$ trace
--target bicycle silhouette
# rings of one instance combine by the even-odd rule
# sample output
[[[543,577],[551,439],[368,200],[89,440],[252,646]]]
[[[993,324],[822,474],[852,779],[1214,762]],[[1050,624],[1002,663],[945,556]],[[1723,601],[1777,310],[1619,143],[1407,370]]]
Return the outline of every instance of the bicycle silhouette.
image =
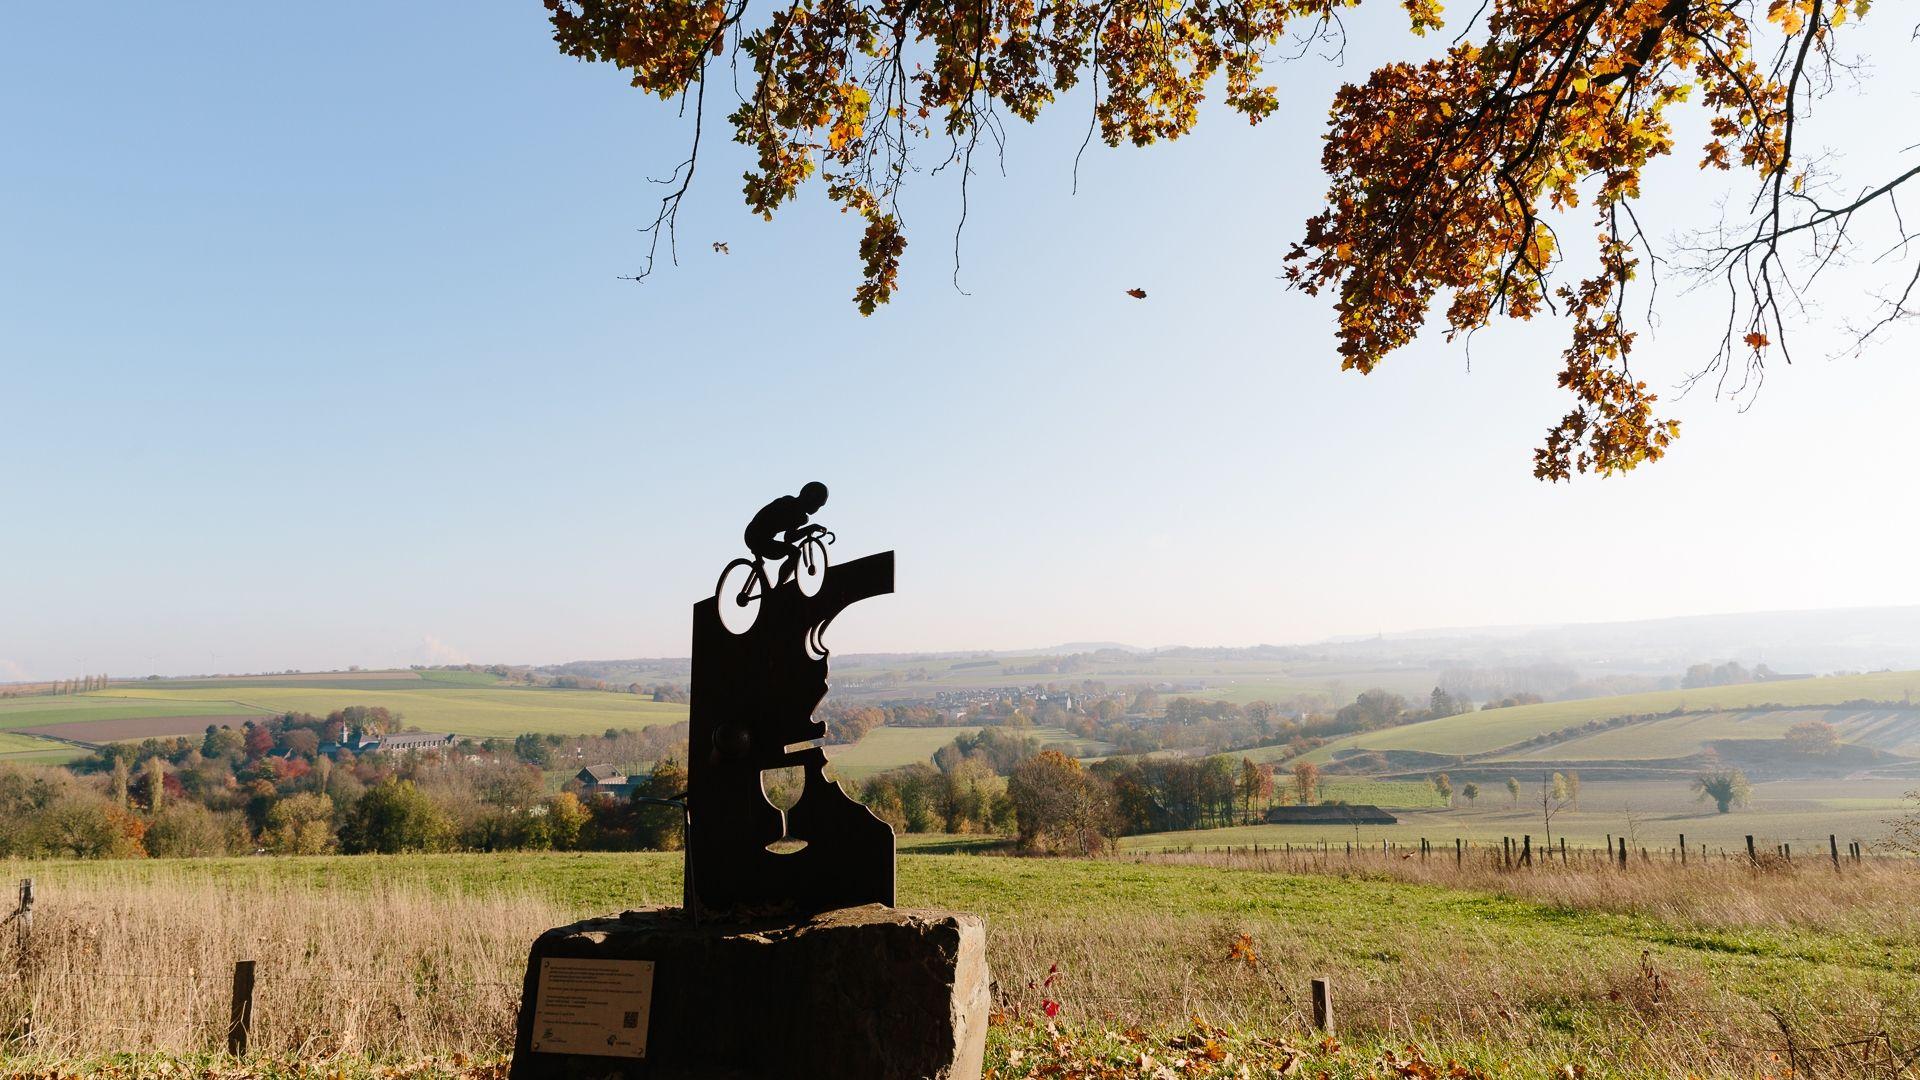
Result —
[[[731,633],[737,635],[746,633],[757,619],[761,601],[774,587],[766,572],[766,557],[757,555],[753,559],[737,558],[727,565],[717,583],[715,597],[722,625]],[[795,542],[796,552],[792,557],[794,582],[804,596],[812,597],[820,591],[828,565],[827,546],[836,540],[832,531],[820,529]]]

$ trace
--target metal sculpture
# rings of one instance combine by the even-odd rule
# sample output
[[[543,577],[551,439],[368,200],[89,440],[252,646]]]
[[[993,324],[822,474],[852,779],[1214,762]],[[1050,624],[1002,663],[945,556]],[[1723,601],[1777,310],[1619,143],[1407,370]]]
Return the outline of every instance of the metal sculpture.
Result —
[[[828,569],[827,548],[834,535],[808,520],[827,499],[824,485],[810,484],[796,497],[785,497],[766,506],[746,531],[755,559],[729,563],[714,594],[693,606],[693,629],[685,903],[694,918],[812,913],[841,907],[894,901],[894,841],[892,828],[825,776],[825,725],[811,715],[827,692],[827,653],[821,637],[836,615],[860,600],[893,592],[893,552],[871,555]],[[801,796],[784,814],[766,798],[763,773],[796,766],[805,770]],[[776,557],[784,563],[771,583],[765,562]]]

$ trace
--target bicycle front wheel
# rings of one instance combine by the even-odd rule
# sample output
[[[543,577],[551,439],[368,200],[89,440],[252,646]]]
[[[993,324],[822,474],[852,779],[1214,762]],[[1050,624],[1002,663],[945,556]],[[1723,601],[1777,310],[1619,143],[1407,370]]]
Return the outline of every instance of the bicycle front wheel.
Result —
[[[751,560],[736,559],[725,568],[716,587],[715,599],[720,621],[730,633],[737,635],[746,633],[756,621],[765,587],[764,577]]]
[[[813,597],[820,591],[828,565],[827,545],[816,536],[803,541],[796,556],[795,580],[800,592],[807,597]]]

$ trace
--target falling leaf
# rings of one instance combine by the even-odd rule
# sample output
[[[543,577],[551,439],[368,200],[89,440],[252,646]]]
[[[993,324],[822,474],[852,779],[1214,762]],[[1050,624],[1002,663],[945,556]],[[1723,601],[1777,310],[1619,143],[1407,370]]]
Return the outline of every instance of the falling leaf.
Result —
[[[1132,288],[1126,290],[1126,294],[1136,299],[1144,300],[1147,296],[1146,290],[1139,288]]]

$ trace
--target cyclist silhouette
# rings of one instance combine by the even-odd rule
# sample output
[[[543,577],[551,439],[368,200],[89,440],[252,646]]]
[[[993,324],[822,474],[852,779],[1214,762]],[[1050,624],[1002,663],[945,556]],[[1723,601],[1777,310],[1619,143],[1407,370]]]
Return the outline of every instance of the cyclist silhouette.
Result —
[[[809,538],[827,532],[821,525],[809,523],[809,518],[823,507],[828,497],[828,488],[820,482],[808,482],[796,496],[782,496],[768,503],[751,519],[744,532],[745,545],[761,560],[782,560],[777,584],[783,584],[794,577],[798,563],[799,544]]]

